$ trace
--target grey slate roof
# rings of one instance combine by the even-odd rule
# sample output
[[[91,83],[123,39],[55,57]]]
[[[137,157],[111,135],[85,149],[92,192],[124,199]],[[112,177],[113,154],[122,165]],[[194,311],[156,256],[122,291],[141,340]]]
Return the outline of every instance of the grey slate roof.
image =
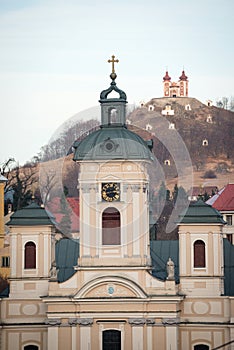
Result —
[[[48,214],[46,210],[34,202],[29,205],[19,210],[12,214],[10,220],[7,224],[9,226],[26,226],[53,225],[55,224],[53,216]]]
[[[227,223],[223,220],[222,214],[211,206],[205,203],[200,199],[197,202],[191,203],[185,213],[182,213],[179,217],[179,223],[186,224],[203,224],[201,223],[208,224],[223,224]]]

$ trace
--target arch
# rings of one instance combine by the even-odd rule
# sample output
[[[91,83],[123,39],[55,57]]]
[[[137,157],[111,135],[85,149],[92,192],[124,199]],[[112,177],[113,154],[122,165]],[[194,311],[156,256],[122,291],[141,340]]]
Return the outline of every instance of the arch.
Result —
[[[110,107],[108,110],[108,124],[114,124],[119,122],[118,117],[118,111],[116,107]]]
[[[29,241],[25,244],[24,249],[24,268],[27,269],[35,269],[36,267],[36,244],[34,243],[35,242]]]
[[[39,347],[35,345],[26,345],[26,347],[25,345],[23,349],[26,350],[39,350]]]
[[[201,240],[196,240],[193,245],[194,261],[194,268],[205,268],[206,266],[206,261],[205,246],[205,242]]]
[[[149,105],[148,107],[148,111],[154,111],[154,106],[153,105]]]
[[[208,140],[206,139],[205,138],[202,142],[202,146],[208,146]]]
[[[151,126],[148,122],[148,125],[147,123],[145,128],[147,131],[151,131],[152,129],[152,124]]]
[[[121,243],[121,231],[120,226],[121,224],[120,213],[117,209],[113,207],[108,207],[110,208],[105,209],[102,214],[102,245],[120,245]]]
[[[194,346],[194,350],[209,350],[209,346],[204,344],[198,344]]]
[[[121,331],[119,330],[113,329],[109,329],[107,330],[103,330],[102,335],[102,349],[105,350],[121,350]]]
[[[79,291],[74,297],[75,299],[80,298],[86,298],[87,294],[92,290],[98,286],[110,284],[119,284],[133,292],[137,298],[146,298],[147,296],[141,286],[140,286],[133,281],[125,277],[120,277],[116,275],[106,276],[102,276],[102,275],[98,277],[87,282]]]

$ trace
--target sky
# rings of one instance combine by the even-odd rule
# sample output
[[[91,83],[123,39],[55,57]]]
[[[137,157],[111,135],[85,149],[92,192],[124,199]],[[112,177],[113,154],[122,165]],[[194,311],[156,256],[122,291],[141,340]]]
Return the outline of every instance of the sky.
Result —
[[[234,58],[234,0],[144,0],[105,0],[101,1],[91,0],[0,0],[0,108],[1,114],[0,165],[10,157],[23,164],[39,153],[42,146],[46,144],[62,124],[78,113],[80,119],[89,110],[92,118],[92,107],[98,106],[100,92],[109,87],[111,66],[107,61],[114,54],[120,61],[116,65],[117,85],[126,92],[129,103],[138,105],[140,101],[163,96],[162,79],[167,68],[173,81],[177,81],[184,67],[189,80],[189,96],[204,102],[208,99],[215,101],[223,96],[233,96]]]

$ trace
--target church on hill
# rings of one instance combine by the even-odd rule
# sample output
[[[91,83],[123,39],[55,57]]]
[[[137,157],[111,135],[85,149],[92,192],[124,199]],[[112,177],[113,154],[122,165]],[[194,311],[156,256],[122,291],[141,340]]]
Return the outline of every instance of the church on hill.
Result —
[[[0,299],[1,330],[1,350],[154,350],[205,350],[220,349],[227,343],[230,349],[234,349],[234,291],[230,286],[234,277],[233,261],[234,251],[230,242],[223,237],[224,221],[220,212],[200,200],[192,204],[178,217],[179,239],[174,241],[150,240],[150,228],[151,224],[149,195],[151,183],[150,167],[154,159],[151,140],[146,141],[126,127],[126,110],[127,98],[125,92],[116,86],[115,59],[112,55],[111,85],[100,93],[101,127],[84,138],[75,142],[73,160],[79,163],[79,196],[80,234],[79,239],[71,239],[57,231],[54,217],[34,202],[12,215],[8,224],[10,230],[11,268],[9,296]]]
[[[172,98],[181,97],[188,97],[188,78],[186,75],[184,70],[183,70],[181,75],[179,78],[178,82],[173,82],[172,83],[171,78],[166,70],[165,76],[163,78],[164,97],[174,97]]]

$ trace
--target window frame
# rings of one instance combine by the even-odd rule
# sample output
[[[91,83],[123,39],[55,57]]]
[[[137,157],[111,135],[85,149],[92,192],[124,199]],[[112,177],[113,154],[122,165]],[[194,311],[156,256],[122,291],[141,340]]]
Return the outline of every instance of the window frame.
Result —
[[[201,239],[196,239],[193,243],[193,268],[196,269],[206,269],[206,243]],[[202,255],[198,255],[202,253]]]
[[[120,246],[121,244],[121,214],[119,210],[115,207],[111,206],[113,207],[108,207],[104,209],[101,215],[101,242],[102,246]],[[109,237],[108,236],[108,229],[113,230],[111,235],[116,234],[114,235],[118,234],[118,236],[116,240]],[[117,226],[112,226],[116,222]],[[117,216],[118,214],[118,218],[116,217],[115,219],[115,215]],[[114,229],[116,229],[116,232],[114,232]],[[107,218],[109,215],[109,219]]]
[[[10,266],[10,256],[2,256],[1,265],[2,268],[9,268]]]
[[[226,214],[226,218],[227,226],[233,226],[233,218],[232,214]]]
[[[121,350],[122,346],[122,331],[119,329],[104,329],[102,332],[102,350],[105,350],[104,347],[105,346],[104,341],[104,334],[107,334],[107,332],[115,332],[116,335],[117,333],[119,337],[118,342],[118,350]],[[108,343],[107,342],[108,349],[110,348]]]
[[[36,243],[30,240],[30,241],[25,242],[24,247],[24,270],[35,270],[37,266],[37,248]],[[30,246],[31,248],[31,249],[29,248]]]

